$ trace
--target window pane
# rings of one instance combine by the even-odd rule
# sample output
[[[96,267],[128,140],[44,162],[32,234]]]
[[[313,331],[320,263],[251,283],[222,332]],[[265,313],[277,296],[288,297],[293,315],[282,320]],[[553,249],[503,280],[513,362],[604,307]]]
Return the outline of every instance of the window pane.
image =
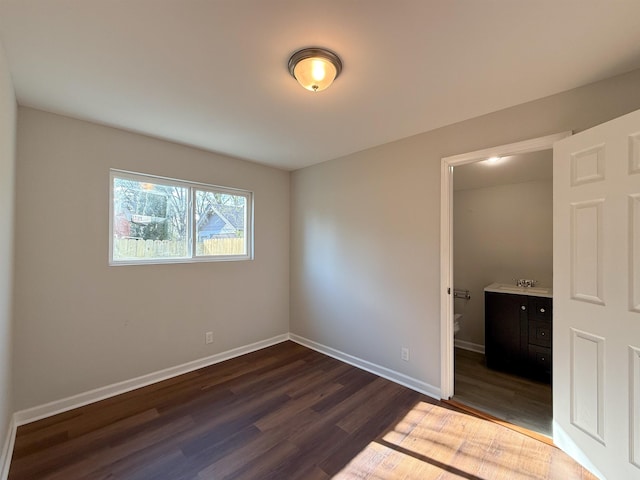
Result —
[[[176,258],[189,256],[188,231],[188,205],[189,189],[171,185],[114,177],[113,192],[113,260]]]
[[[247,255],[246,233],[247,215],[247,200],[245,196],[213,191],[196,190],[195,194],[196,248],[196,256],[212,256]]]

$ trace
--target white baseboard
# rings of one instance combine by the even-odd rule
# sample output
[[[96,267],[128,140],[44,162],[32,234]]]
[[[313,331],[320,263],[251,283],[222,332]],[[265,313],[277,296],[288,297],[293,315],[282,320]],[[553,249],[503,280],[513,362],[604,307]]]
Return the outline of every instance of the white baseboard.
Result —
[[[485,354],[485,347],[486,346],[466,341],[455,339],[454,344],[455,347],[483,354]]]
[[[289,339],[302,345],[389,380],[436,399],[440,399],[440,388],[401,373],[345,353],[291,333],[278,336],[190,362],[103,387],[38,406],[15,412],[12,419],[12,425],[4,448],[11,452],[13,448],[16,427],[80,407],[174,377],[280,343]]]
[[[17,427],[13,416],[12,416],[9,423],[6,437],[2,449],[0,452],[0,480],[7,480],[9,472],[15,439]]]
[[[318,343],[297,335],[290,333],[289,339],[304,346],[374,374],[424,394],[438,400],[441,398],[440,388],[434,386],[385,367],[370,362]]]
[[[171,378],[205,367],[280,343],[289,339],[289,334],[283,334],[278,336],[207,357],[189,362],[128,380],[96,389],[42,405],[19,411],[14,414],[14,430],[18,426],[51,416],[111,397]],[[4,480],[1,476],[0,480]]]
[[[406,375],[326,346],[297,335],[289,333],[230,350],[207,357],[110,385],[106,386],[41,405],[16,412],[12,416],[0,458],[0,480],[7,480],[15,439],[17,427],[29,423],[127,392],[246,354],[289,340],[290,340],[329,356],[439,400],[441,397],[439,388]]]

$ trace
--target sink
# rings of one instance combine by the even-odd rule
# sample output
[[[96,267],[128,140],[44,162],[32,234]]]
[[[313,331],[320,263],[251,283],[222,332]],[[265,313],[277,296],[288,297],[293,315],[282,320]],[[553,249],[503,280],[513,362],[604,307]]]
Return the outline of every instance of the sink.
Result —
[[[552,298],[552,288],[536,287],[522,287],[515,285],[511,284],[499,283],[495,283],[485,287],[484,290],[494,292],[501,293],[511,293],[523,295],[546,297]]]
[[[531,287],[522,287],[507,285],[501,285],[496,288],[502,290],[511,291],[520,293],[521,292],[546,293],[550,293],[548,288]]]

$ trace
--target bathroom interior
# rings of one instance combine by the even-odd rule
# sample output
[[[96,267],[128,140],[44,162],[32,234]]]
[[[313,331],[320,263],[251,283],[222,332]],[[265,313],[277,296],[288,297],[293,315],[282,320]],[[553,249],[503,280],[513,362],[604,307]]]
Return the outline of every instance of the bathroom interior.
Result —
[[[553,150],[542,151],[491,159],[455,167],[453,174],[453,236],[455,381],[453,400],[467,406],[513,424],[549,437],[552,433],[551,345],[552,300]]]

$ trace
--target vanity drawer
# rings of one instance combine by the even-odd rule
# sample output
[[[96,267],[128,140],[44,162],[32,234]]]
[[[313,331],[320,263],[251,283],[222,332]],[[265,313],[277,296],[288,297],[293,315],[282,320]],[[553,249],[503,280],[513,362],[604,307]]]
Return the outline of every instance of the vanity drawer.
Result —
[[[538,346],[529,344],[528,348],[529,352],[529,376],[536,379],[546,382],[551,382],[552,358],[552,352],[551,348]]]
[[[531,344],[543,347],[551,347],[551,342],[552,330],[551,323],[542,321],[529,321],[529,332],[528,343]]]
[[[547,322],[551,322],[552,316],[552,299],[544,297],[529,297],[528,305],[529,307],[529,318],[532,320]]]

